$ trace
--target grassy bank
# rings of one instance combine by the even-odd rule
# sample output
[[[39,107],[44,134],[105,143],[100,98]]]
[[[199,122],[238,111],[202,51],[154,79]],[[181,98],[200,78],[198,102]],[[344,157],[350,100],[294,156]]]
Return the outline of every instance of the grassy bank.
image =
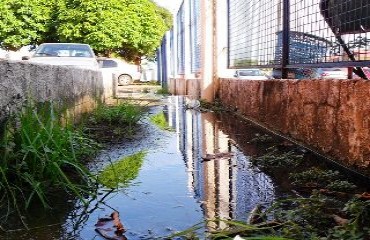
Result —
[[[4,126],[0,142],[0,152],[1,156],[0,165],[0,211],[2,220],[6,222],[7,216],[17,213],[23,222],[22,215],[35,203],[40,203],[47,209],[53,204],[48,201],[51,193],[66,194],[72,194],[84,202],[84,197],[93,194],[97,183],[97,177],[92,175],[85,167],[84,163],[95,156],[101,146],[93,139],[98,139],[102,135],[108,135],[114,131],[101,133],[97,135],[88,130],[88,125],[75,125],[66,119],[62,119],[63,114],[57,110],[52,103],[30,104],[17,114],[8,119]],[[102,105],[87,116],[87,122],[96,126],[103,126],[107,129],[112,129],[118,126],[125,131],[132,133],[135,125],[143,115],[142,109],[129,103],[125,103],[115,106],[108,106]]]

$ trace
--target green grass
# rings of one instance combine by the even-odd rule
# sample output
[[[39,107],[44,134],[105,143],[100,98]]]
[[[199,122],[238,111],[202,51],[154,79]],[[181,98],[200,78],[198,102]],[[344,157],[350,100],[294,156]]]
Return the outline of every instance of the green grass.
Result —
[[[0,163],[0,182],[1,206],[9,209],[16,209],[19,214],[31,206],[34,201],[41,202],[45,207],[49,207],[48,196],[51,191],[61,190],[67,193],[71,193],[82,199],[83,194],[88,193],[93,182],[93,178],[81,162],[82,159],[95,153],[99,147],[95,142],[91,140],[80,131],[76,130],[69,123],[62,123],[59,115],[51,103],[37,105],[31,104],[27,106],[17,115],[8,120],[5,126],[5,130],[0,142],[0,153],[2,157]]]
[[[158,90],[157,90],[156,94],[165,95],[169,95],[170,93],[168,89],[169,88],[162,88]]]
[[[139,172],[141,168],[147,152],[142,151],[135,154],[125,157],[117,162],[113,163],[101,171],[98,177],[100,183],[107,187],[112,189],[120,187],[125,187],[133,180],[137,177]]]
[[[161,129],[163,130],[172,131],[173,131],[173,128],[169,127],[169,125],[167,121],[163,112],[162,112],[160,113],[159,113],[150,117],[150,121]]]
[[[142,107],[135,105],[127,101],[128,102],[124,102],[117,104],[119,105],[110,106],[102,104],[98,106],[96,110],[90,115],[90,119],[93,123],[100,124],[102,123],[110,125],[118,125],[130,127],[134,126],[137,122],[141,119],[145,112],[144,112]]]

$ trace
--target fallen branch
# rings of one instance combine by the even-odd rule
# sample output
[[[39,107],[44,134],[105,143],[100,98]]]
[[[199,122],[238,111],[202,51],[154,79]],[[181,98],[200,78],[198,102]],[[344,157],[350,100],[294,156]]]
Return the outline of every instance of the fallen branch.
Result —
[[[108,240],[125,240],[127,239],[123,234],[125,231],[124,227],[119,218],[119,213],[115,211],[109,216],[111,217],[99,218],[98,221],[95,226],[97,226],[95,230],[99,235]],[[111,227],[107,228],[107,224],[113,224],[113,225],[116,229],[114,232],[115,236],[110,236],[109,233],[113,231]],[[102,227],[105,226],[105,228]]]
[[[119,218],[119,214],[118,212],[114,212],[111,214],[112,220],[113,218],[114,227],[116,227],[116,231],[115,232],[118,236],[122,235],[125,231],[125,230],[122,223],[121,223]]]

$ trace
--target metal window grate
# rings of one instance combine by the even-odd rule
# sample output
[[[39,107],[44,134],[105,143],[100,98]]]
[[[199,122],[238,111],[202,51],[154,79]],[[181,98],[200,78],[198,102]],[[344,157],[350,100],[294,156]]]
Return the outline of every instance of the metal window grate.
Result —
[[[185,19],[184,4],[182,4],[179,9],[178,13],[177,14],[177,73],[180,74],[184,74],[185,70]]]
[[[173,51],[175,45],[174,40],[174,28],[171,28],[170,33],[170,58],[169,62],[170,66],[170,73],[173,78],[175,75],[175,51]]]
[[[242,67],[258,65],[263,65],[280,64],[280,59],[275,59],[275,52],[278,35],[275,33],[282,31],[282,5],[281,1],[261,0],[229,0],[229,63],[230,67]]]
[[[200,36],[200,0],[192,0],[194,1],[189,1],[190,7],[190,35],[191,41],[190,39],[191,47],[191,71],[192,73],[196,73],[200,71],[201,54],[200,53],[201,46],[200,41],[201,37]]]
[[[268,0],[229,0],[229,68],[239,68],[255,66],[260,67],[281,67],[283,47],[288,47],[289,57],[287,65],[282,67],[291,68],[349,66],[370,66],[370,0],[278,0],[274,1]],[[289,11],[289,20],[286,26],[288,37],[288,44],[283,46],[283,22],[284,4]]]

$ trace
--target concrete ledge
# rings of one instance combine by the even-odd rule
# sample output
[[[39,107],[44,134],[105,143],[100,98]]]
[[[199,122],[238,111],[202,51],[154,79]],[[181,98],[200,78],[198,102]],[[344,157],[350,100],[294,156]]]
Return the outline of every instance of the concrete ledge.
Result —
[[[221,79],[219,95],[224,104],[235,109],[242,114],[263,124],[270,128],[310,146],[324,154],[338,160],[342,164],[355,168],[370,175],[370,105],[369,97],[370,93],[370,81],[362,80],[277,80],[255,81],[228,79]]]
[[[8,61],[0,60],[0,122],[8,116],[19,109],[27,99],[32,99],[38,102],[50,101],[51,100],[74,107],[85,104],[91,101],[103,101],[104,87],[101,72],[92,70],[76,68],[64,66],[56,66],[41,64],[30,63],[22,61]]]

